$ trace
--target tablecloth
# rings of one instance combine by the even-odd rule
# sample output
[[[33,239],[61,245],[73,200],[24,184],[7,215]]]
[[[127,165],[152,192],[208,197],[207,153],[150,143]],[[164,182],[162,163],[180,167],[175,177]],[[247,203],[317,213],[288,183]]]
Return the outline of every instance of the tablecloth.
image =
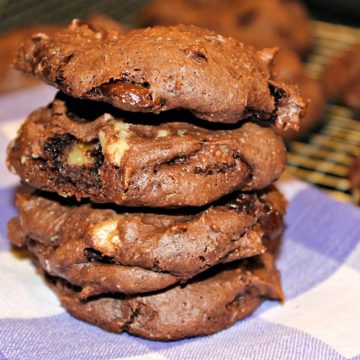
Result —
[[[266,300],[252,316],[227,329],[211,336],[172,342],[149,341],[125,334],[112,334],[73,318],[62,309],[56,297],[37,274],[29,259],[23,258],[12,250],[6,237],[6,223],[15,213],[13,202],[15,189],[19,182],[17,177],[8,173],[4,164],[6,145],[15,134],[20,122],[27,112],[49,101],[53,95],[53,91],[43,87],[0,98],[0,359],[125,359],[140,360],[206,359],[360,359],[360,210],[354,206],[334,201],[320,191],[302,182],[289,180],[280,183],[280,187],[289,199],[289,206],[286,218],[286,227],[281,250],[277,263],[282,275],[282,281],[286,299],[284,305]]]

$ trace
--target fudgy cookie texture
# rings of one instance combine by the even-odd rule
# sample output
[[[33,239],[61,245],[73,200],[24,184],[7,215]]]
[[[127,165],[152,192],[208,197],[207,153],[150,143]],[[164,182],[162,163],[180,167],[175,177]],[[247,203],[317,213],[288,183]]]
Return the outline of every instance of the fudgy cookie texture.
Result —
[[[360,155],[353,160],[353,161],[350,167],[349,172],[349,176],[351,188],[355,203],[359,205],[360,205]]]
[[[360,110],[360,44],[356,44],[345,52],[339,57],[332,60],[325,70],[323,76],[323,80],[326,92],[328,96],[342,104],[350,107],[356,110]]]
[[[274,79],[289,81],[297,84],[299,87],[301,95],[308,102],[306,114],[302,119],[299,131],[295,131],[291,130],[285,131],[281,129],[274,127],[274,130],[287,140],[304,137],[307,133],[320,124],[325,111],[326,101],[325,92],[322,83],[318,80],[311,77],[306,70],[301,60],[296,53],[290,50],[281,49],[272,62],[272,75]]]
[[[47,108],[42,108],[32,113],[20,129],[18,137],[8,146],[8,167],[14,172],[18,173],[24,181],[36,188],[58,193],[63,196],[75,196],[79,199],[88,197],[94,202],[112,202],[120,205],[133,206],[168,207],[201,206],[216,200],[229,193],[239,190],[252,190],[265,188],[279,178],[285,166],[286,154],[282,139],[270,128],[262,127],[253,123],[246,123],[234,130],[213,130],[182,122],[162,122],[158,125],[146,125],[130,122],[129,113],[115,114],[113,106],[89,101],[71,99],[67,98],[57,99]],[[136,114],[135,119],[145,119],[146,114]]]
[[[312,37],[310,18],[305,8],[299,1],[293,0],[225,0],[220,1],[208,0],[175,0],[171,1],[161,0],[152,0],[139,17],[139,24],[148,26],[161,25],[191,24],[211,29],[225,36],[231,36],[245,43],[261,48],[265,47],[278,46],[282,48],[289,48],[301,54],[307,53],[311,49]]]
[[[266,298],[277,300],[283,300],[283,294],[278,274],[271,254],[266,253],[260,256],[212,269],[184,285],[175,286],[163,291],[150,294],[128,296],[113,294],[106,296],[100,296],[84,301],[79,295],[78,291],[68,284],[55,278],[48,278],[49,283],[57,293],[62,304],[70,314],[80,319],[98,326],[106,330],[118,333],[125,332],[153,340],[172,340],[214,333],[230,326],[238,320],[250,315],[260,304]]]
[[[176,108],[189,109],[199,118],[214,122],[236,123],[240,120],[253,117],[269,123],[274,123],[279,127],[297,129],[304,105],[297,88],[282,81],[273,81],[270,76],[270,63],[276,51],[272,48],[258,51],[231,38],[225,38],[213,32],[192,26],[159,27],[135,30],[124,35],[114,31],[98,32],[74,19],[69,27],[53,36],[41,35],[33,37],[22,45],[17,54],[15,66],[24,72],[33,75],[58,88],[72,97],[109,102],[116,107],[129,111],[159,112]]]
[[[282,232],[286,202],[280,193],[273,187],[261,192],[236,194],[206,209],[197,212],[186,210],[175,213],[126,212],[126,209],[99,208],[92,204],[71,204],[60,198],[48,198],[46,194],[31,194],[18,193],[15,201],[20,215],[9,222],[9,238],[14,245],[27,247],[37,258],[43,268],[51,275],[60,277],[82,288],[81,295],[84,299],[92,295],[111,292],[132,293],[142,293],[165,288],[177,282],[184,282],[215,265],[262,254]]]

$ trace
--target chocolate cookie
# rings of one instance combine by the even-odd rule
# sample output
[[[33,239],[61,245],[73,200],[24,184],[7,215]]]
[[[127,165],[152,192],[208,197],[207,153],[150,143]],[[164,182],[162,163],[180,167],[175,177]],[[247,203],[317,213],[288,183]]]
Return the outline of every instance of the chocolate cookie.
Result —
[[[15,70],[10,66],[15,54],[21,43],[28,39],[33,35],[41,33],[45,33],[52,36],[63,28],[59,25],[42,24],[19,28],[1,35],[0,36],[0,94],[16,90],[30,86],[37,85],[41,83],[39,80]],[[92,27],[98,31],[105,30],[114,30],[122,32],[126,32],[126,28],[110,17],[103,14],[97,13],[88,17],[87,21]]]
[[[9,238],[16,246],[25,246],[36,255],[41,265],[49,274],[63,278],[75,285],[82,287],[82,296],[87,297],[91,295],[110,292],[139,293],[161,289],[178,282],[184,282],[215,265],[261,254],[266,250],[266,245],[278,237],[282,232],[286,201],[274,187],[258,193],[237,194],[222,202],[204,210],[196,212],[192,211],[192,215],[136,212],[129,213],[121,209],[98,208],[90,204],[79,205],[66,203],[66,200],[48,198],[43,195],[17,193],[16,204],[20,214],[9,223]],[[182,213],[188,214],[190,210],[183,210]]]
[[[360,205],[360,156],[359,156],[355,158],[354,159],[349,170],[349,176],[351,188],[355,203],[359,205]]]
[[[164,291],[151,294],[129,296],[117,295],[99,296],[84,302],[77,291],[71,285],[53,278],[48,278],[49,282],[58,295],[62,304],[70,314],[80,319],[98,326],[106,330],[118,333],[125,332],[153,340],[174,340],[188,337],[211,334],[230,326],[238,320],[250,315],[260,304],[266,298],[277,300],[283,300],[283,295],[278,272],[275,267],[273,259],[269,253],[264,255],[217,268],[205,273],[184,285],[178,285]]]
[[[345,52],[338,58],[332,60],[325,70],[323,76],[324,85],[328,96],[342,104],[356,110],[360,110],[360,44],[356,44]]]
[[[8,165],[11,170],[18,173],[23,180],[37,188],[58,193],[64,196],[75,196],[79,199],[88,198],[95,202],[112,202],[120,205],[133,206],[168,207],[202,206],[236,190],[251,190],[264,188],[278,179],[284,168],[286,160],[286,152],[281,138],[270,128],[265,128],[252,123],[246,123],[234,130],[212,130],[181,122],[168,122],[157,125],[146,125],[127,121],[133,119],[123,112],[120,119],[112,107],[104,104],[64,98],[55,100],[48,108],[42,108],[32,113],[21,128],[18,138],[8,147]],[[146,115],[135,115],[136,119],[143,119]]]
[[[320,123],[325,111],[326,102],[325,93],[321,82],[311,77],[307,72],[303,64],[297,54],[290,50],[281,49],[272,62],[272,75],[275,79],[287,81],[296,83],[299,87],[301,96],[309,102],[307,108],[306,114],[302,119],[300,128],[298,132],[292,130],[284,131],[281,129],[274,127],[274,130],[287,140],[291,140],[295,138],[301,138]]]
[[[109,16],[101,13],[94,13],[87,17],[86,22],[90,24],[94,29],[95,31],[99,31],[102,29],[108,31],[117,31],[123,33],[124,33],[129,30],[126,27],[116,20]]]
[[[134,30],[124,35],[117,32],[97,32],[75,19],[69,27],[53,36],[39,35],[26,42],[19,50],[14,65],[25,73],[32,74],[57,87],[72,97],[108,102],[117,107],[128,111],[159,112],[176,108],[189,109],[199,118],[214,122],[236,123],[240,120],[255,117],[269,123],[275,122],[278,127],[297,129],[304,105],[297,88],[282,81],[273,81],[270,77],[270,63],[276,50],[266,49],[258,51],[231,38],[225,38],[213,32],[192,26],[160,27]]]
[[[139,17],[139,23],[146,26],[163,25],[192,24],[213,30],[225,36],[231,36],[243,42],[260,48],[276,46],[283,48],[289,48],[301,54],[307,53],[311,49],[312,39],[311,23],[306,8],[298,1],[290,0],[224,0],[220,1],[208,0],[175,0],[171,1],[161,0],[152,0]]]
[[[27,27],[20,28],[0,35],[0,94],[31,86],[40,84],[40,81],[17,71],[10,67],[12,61],[15,55],[16,50],[19,48],[20,44],[34,34],[41,32],[45,32],[51,35],[55,34],[60,28],[59,26],[51,25],[35,25]]]

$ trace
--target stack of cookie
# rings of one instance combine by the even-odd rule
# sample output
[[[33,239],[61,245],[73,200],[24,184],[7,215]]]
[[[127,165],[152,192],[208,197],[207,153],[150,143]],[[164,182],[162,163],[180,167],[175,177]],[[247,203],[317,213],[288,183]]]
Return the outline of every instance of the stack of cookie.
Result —
[[[96,31],[77,20],[54,36],[38,34],[20,47],[15,64],[18,69],[42,79],[62,90],[49,106],[32,112],[8,148],[8,167],[26,183],[39,190],[31,194],[19,192],[16,202],[20,214],[9,222],[9,238],[15,245],[27,247],[36,257],[36,262],[64,306],[74,316],[114,332],[126,331],[146,338],[167,340],[212,333],[229,326],[254,311],[264,298],[282,299],[283,294],[270,249],[282,231],[285,203],[281,194],[271,185],[282,173],[287,158],[282,140],[270,127],[296,128],[304,105],[295,88],[270,78],[270,63],[275,53],[274,49],[255,50],[236,41],[206,30],[190,26],[160,27],[132,31],[125,35],[115,32]]]

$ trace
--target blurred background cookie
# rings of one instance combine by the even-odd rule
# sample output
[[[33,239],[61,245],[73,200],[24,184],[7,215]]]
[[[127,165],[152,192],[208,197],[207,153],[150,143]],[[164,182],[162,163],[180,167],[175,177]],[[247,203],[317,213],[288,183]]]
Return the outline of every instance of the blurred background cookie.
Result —
[[[42,83],[36,79],[25,75],[11,68],[10,65],[13,59],[15,52],[23,41],[28,38],[33,34],[44,32],[52,35],[62,27],[54,25],[35,25],[16,29],[7,33],[0,35],[0,94],[33,85]]]
[[[359,156],[355,158],[354,159],[349,170],[349,178],[351,186],[352,194],[353,194],[354,202],[359,205],[360,205],[360,156]]]
[[[301,54],[307,53],[311,49],[312,39],[311,24],[306,8],[297,0],[262,0],[258,1],[248,0],[227,0],[223,1],[205,0],[175,0],[171,1],[161,0],[152,0],[141,14],[138,21],[141,26],[188,24],[192,24],[211,29],[223,35],[234,37],[241,41],[255,46],[259,48],[277,46],[289,48]]]
[[[87,22],[93,26],[96,30],[100,30],[103,29],[107,31],[111,31],[125,32],[128,30],[127,27],[122,24],[118,21],[107,15],[99,13],[94,13],[89,16],[86,21]]]
[[[325,89],[328,96],[339,103],[356,110],[360,110],[360,44],[356,44],[343,53],[338,57],[332,60],[324,71],[323,78]]]
[[[272,74],[275,79],[280,80],[286,80],[294,83],[298,85],[303,98],[308,100],[307,111],[305,117],[302,118],[300,128],[298,132],[291,130],[284,131],[277,128],[276,131],[287,140],[304,137],[307,133],[318,126],[323,118],[326,102],[325,94],[320,80],[312,78],[297,54],[290,50],[282,49],[275,57],[272,64]]]

